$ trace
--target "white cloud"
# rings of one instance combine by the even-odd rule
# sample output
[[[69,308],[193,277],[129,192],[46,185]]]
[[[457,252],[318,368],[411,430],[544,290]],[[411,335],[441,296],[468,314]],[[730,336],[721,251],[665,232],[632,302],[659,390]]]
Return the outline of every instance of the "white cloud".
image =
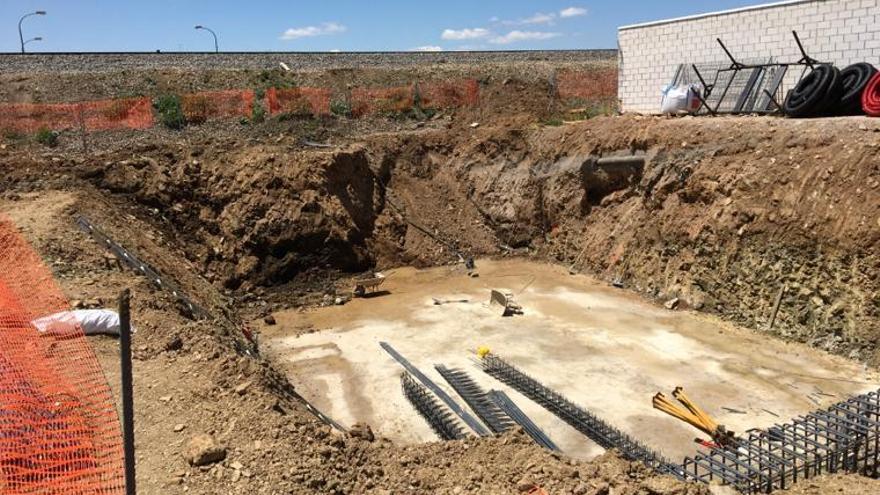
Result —
[[[425,46],[421,46],[413,48],[409,51],[424,52],[440,52],[445,50],[442,47],[434,45],[427,45]]]
[[[568,18],[586,15],[588,11],[584,8],[576,7],[571,7],[564,9],[559,12],[559,16],[562,18]]]
[[[445,40],[463,40],[483,38],[489,35],[490,33],[486,28],[467,28],[462,30],[445,29],[442,33],[441,38]]]
[[[549,32],[523,31],[515,30],[504,35],[495,37],[490,40],[491,43],[496,44],[508,44],[523,41],[546,40],[560,36],[561,33]]]
[[[317,26],[308,26],[296,28],[290,28],[285,31],[280,38],[283,40],[292,40],[307,37],[311,37],[338,34],[346,31],[348,27],[334,22],[327,22]]]
[[[333,53],[341,53],[341,50],[339,49],[331,49],[330,52]]]
[[[555,19],[556,15],[552,13],[537,13],[533,15],[518,22],[521,24],[552,24]]]
[[[556,19],[556,13],[540,13],[540,12],[528,17],[515,20],[500,20],[500,24],[508,26],[529,25],[536,25],[543,24],[552,25]]]

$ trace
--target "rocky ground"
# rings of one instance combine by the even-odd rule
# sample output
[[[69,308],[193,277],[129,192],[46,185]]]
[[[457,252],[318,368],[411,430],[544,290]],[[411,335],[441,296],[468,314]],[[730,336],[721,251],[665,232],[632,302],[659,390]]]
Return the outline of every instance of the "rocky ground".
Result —
[[[362,424],[346,434],[333,431],[310,414],[274,364],[262,358],[241,321],[282,308],[324,303],[353,274],[376,267],[458,262],[458,255],[533,256],[572,265],[676,308],[712,312],[775,337],[795,339],[875,365],[880,361],[880,251],[880,122],[857,118],[798,121],[767,118],[681,118],[609,117],[562,125],[546,125],[549,105],[544,87],[523,81],[495,82],[481,108],[455,111],[427,121],[271,121],[256,127],[227,121],[184,130],[90,135],[84,148],[78,135],[63,133],[57,149],[7,135],[0,142],[0,210],[12,217],[53,270],[67,295],[85,306],[108,305],[124,286],[134,289],[136,412],[141,493],[520,493],[539,485],[549,493],[706,494],[706,488],[682,485],[609,455],[585,464],[542,451],[518,434],[492,439],[402,447],[374,438]],[[196,323],[183,316],[172,299],[131,272],[117,268],[72,222],[73,213],[82,213],[176,282],[214,318]],[[868,481],[853,476],[813,480],[794,493],[873,493]],[[624,171],[597,166],[595,157],[614,154],[645,154],[644,168]],[[93,342],[114,384],[115,340],[100,338]],[[303,136],[329,140],[331,148],[304,147]],[[784,286],[775,327],[768,329],[770,310]]]
[[[227,53],[131,53],[57,54],[48,53],[32,54],[0,54],[0,73],[37,73],[82,72],[87,73],[161,69],[173,69],[201,71],[226,69],[249,70],[276,69],[283,61],[293,72],[320,69],[350,69],[402,67],[410,69],[414,66],[427,65],[463,65],[475,67],[487,64],[507,64],[525,62],[577,63],[610,62],[616,64],[617,50],[611,49],[599,50],[539,51],[492,51],[476,52],[462,51],[440,52],[345,52],[333,53],[281,52]]]

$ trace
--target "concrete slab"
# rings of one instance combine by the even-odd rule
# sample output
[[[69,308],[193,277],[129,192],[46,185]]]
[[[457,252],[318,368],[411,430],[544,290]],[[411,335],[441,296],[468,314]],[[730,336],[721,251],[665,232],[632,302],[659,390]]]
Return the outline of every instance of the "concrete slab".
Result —
[[[651,397],[659,390],[668,395],[675,386],[684,386],[689,396],[725,425],[738,432],[755,427],[765,427],[817,408],[816,399],[824,406],[850,395],[880,388],[878,376],[859,364],[800,345],[782,342],[695,312],[674,312],[656,306],[631,293],[609,287],[584,275],[569,275],[563,267],[517,259],[499,261],[479,260],[479,278],[469,278],[461,269],[445,267],[422,270],[403,268],[387,272],[387,295],[309,311],[290,311],[276,314],[277,326],[262,328],[271,352],[283,363],[298,391],[343,425],[366,420],[378,434],[406,444],[436,440],[429,428],[407,403],[400,390],[401,367],[378,346],[385,340],[460,402],[459,398],[432,367],[435,363],[464,369],[486,389],[503,389],[569,456],[589,459],[603,450],[538,406],[479,370],[474,351],[483,345],[578,404],[675,459],[694,453],[693,439],[701,433],[651,408]],[[508,289],[524,309],[522,316],[503,317],[489,307],[490,288]],[[467,301],[435,305],[433,299]],[[724,407],[747,412],[743,414],[726,411]]]

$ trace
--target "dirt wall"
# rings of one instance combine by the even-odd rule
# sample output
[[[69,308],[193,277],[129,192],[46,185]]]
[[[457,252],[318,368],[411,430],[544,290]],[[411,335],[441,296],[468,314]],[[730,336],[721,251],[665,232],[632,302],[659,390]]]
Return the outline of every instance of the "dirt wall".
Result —
[[[354,146],[328,151],[291,153],[279,145],[189,152],[189,156],[114,162],[87,173],[98,186],[156,207],[166,208],[192,246],[193,258],[226,287],[281,284],[307,269],[363,270],[374,264],[447,262],[455,259],[453,253],[500,254],[519,249],[591,271],[664,302],[678,297],[682,306],[721,314],[747,326],[871,361],[880,335],[878,291],[880,220],[880,169],[877,124],[860,118],[809,122],[769,119],[642,119],[629,117],[596,119],[583,124],[527,130],[520,128],[453,129],[371,137]],[[643,168],[618,172],[595,167],[596,157],[617,153],[644,153],[647,162]],[[773,305],[784,286],[775,328],[768,330]]]

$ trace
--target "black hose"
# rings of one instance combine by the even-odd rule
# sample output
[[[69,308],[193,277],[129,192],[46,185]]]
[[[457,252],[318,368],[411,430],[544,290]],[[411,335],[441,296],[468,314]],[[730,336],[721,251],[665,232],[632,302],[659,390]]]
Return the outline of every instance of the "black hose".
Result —
[[[865,113],[862,107],[862,95],[870,80],[878,71],[873,65],[864,62],[853,64],[841,70],[841,79],[843,87],[843,93],[837,113],[841,115],[861,115]]]
[[[843,87],[840,72],[837,68],[829,64],[822,64],[816,66],[808,75],[804,77],[788,95],[783,106],[785,114],[790,117],[813,117],[822,116],[836,111],[843,92]]]

